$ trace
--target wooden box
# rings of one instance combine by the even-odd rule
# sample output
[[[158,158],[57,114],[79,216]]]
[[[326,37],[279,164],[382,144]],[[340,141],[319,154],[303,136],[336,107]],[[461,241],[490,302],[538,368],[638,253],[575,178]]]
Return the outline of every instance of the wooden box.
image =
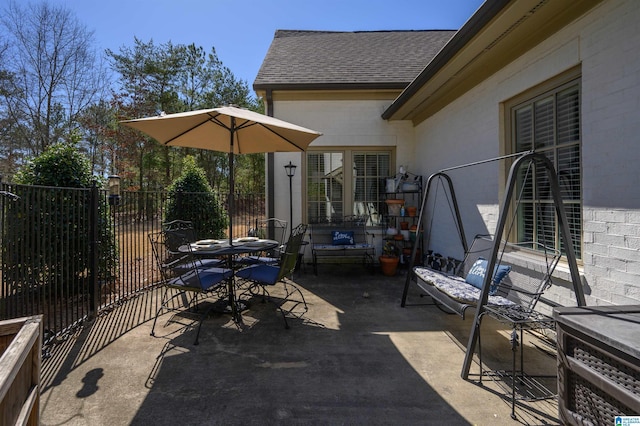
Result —
[[[42,316],[36,316],[0,321],[0,425],[24,424],[29,425],[39,425],[39,394],[42,336]]]

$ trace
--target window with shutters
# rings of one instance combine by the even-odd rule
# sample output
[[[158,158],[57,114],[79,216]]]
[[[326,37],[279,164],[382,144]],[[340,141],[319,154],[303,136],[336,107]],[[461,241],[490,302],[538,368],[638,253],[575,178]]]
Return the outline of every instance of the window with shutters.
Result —
[[[381,200],[381,194],[384,190],[383,186],[384,180],[390,173],[392,151],[386,150],[349,148],[329,151],[307,151],[307,180],[306,184],[307,218],[308,223],[317,223],[349,215],[363,215],[370,216],[370,225],[378,225]]]
[[[556,170],[569,226],[573,239],[574,248],[577,258],[581,258],[582,246],[581,159],[581,144],[580,79],[576,78],[552,89],[510,107],[510,123],[512,146],[512,152],[532,150],[543,153],[550,159]],[[564,250],[559,233],[550,186],[544,170],[533,170],[528,173],[523,167],[518,178],[517,194],[521,194],[516,237],[518,241],[535,241]]]

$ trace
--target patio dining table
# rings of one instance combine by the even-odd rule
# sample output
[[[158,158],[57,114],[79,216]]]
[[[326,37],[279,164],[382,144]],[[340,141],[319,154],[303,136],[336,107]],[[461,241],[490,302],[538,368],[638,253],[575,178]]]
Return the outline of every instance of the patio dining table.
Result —
[[[228,266],[233,272],[235,272],[236,266],[234,260],[238,255],[252,254],[270,250],[277,248],[280,244],[277,240],[261,239],[254,237],[241,237],[232,240],[231,245],[227,239],[221,240],[202,240],[180,246],[179,251],[185,253],[204,258],[226,258]],[[239,323],[242,322],[241,312],[238,308],[235,298],[235,273],[232,274],[228,281],[229,307],[230,307],[233,320]]]

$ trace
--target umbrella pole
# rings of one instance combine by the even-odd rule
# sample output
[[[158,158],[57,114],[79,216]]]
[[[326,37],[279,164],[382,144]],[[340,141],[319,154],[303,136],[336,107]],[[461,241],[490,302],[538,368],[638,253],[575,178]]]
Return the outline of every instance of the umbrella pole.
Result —
[[[230,134],[230,143],[229,145],[230,149],[228,158],[229,164],[229,198],[228,202],[229,206],[228,208],[229,224],[229,244],[232,245],[233,231],[233,215],[235,211],[235,202],[234,198],[235,196],[234,191],[235,193],[234,170],[234,140],[236,129],[235,117],[231,117]]]
[[[235,211],[235,201],[234,176],[233,178],[234,170],[234,156],[233,152],[230,152],[228,157],[229,165],[229,171],[230,175],[229,180],[229,190],[228,205],[229,227],[229,244],[232,245],[233,233],[233,215]]]
[[[230,149],[228,157],[229,165],[229,190],[228,205],[229,227],[229,245],[232,246],[233,234],[233,216],[235,209],[234,190],[234,144],[235,122],[235,118],[231,116],[230,143]],[[229,300],[229,305],[231,309],[233,321],[241,322],[241,318],[235,298],[235,276],[232,276],[229,280],[228,286]],[[229,255],[229,267],[233,269],[233,255]]]

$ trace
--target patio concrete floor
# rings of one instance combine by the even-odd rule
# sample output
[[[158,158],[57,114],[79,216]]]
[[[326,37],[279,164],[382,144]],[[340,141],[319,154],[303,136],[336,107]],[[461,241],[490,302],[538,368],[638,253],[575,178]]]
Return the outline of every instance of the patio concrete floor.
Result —
[[[244,327],[238,328],[225,314],[212,314],[203,324],[199,345],[194,346],[195,328],[188,317],[168,313],[159,318],[155,337],[150,336],[153,305],[148,295],[137,297],[103,315],[54,348],[52,356],[44,361],[42,373],[41,425],[271,425],[401,425],[438,424],[459,425],[558,424],[556,399],[518,403],[515,421],[510,418],[510,403],[496,383],[486,379],[479,385],[477,364],[473,364],[469,381],[459,377],[473,316],[463,320],[455,315],[448,315],[433,306],[422,306],[431,299],[419,297],[418,287],[412,284],[407,307],[399,307],[405,276],[389,277],[368,274],[360,265],[320,265],[317,278],[308,268],[294,277],[308,301],[309,310],[302,319],[291,319],[288,331],[274,306],[254,300],[244,315]],[[510,368],[511,356],[508,330],[487,318],[482,327],[484,363],[492,368]],[[556,362],[531,335],[525,338],[525,358],[528,372],[556,374]]]

